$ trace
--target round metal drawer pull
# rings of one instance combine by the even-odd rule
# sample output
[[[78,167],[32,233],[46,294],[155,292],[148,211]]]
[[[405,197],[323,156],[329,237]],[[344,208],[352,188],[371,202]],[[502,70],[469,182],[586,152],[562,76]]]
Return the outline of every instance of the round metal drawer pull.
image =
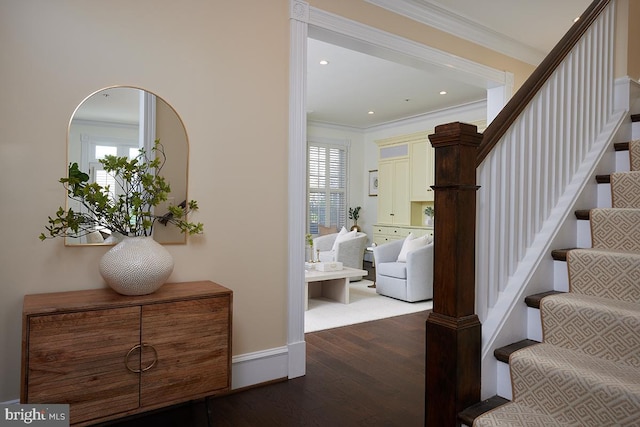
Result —
[[[141,343],[143,344],[138,344],[132,347],[128,352],[125,357],[125,365],[127,369],[131,372],[135,373],[139,373],[147,371],[153,367],[157,362],[158,357],[157,350],[151,344],[145,343]],[[132,369],[129,365],[129,357],[135,350],[139,349],[143,349],[148,348],[152,349],[154,354],[154,358],[152,362],[147,366],[141,369]]]

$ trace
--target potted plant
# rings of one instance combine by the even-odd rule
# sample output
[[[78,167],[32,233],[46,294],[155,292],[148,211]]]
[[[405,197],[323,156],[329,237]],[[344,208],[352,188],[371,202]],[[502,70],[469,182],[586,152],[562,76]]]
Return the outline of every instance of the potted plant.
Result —
[[[313,235],[311,234],[306,234],[305,237],[305,262],[306,264],[311,263],[314,261],[313,252]]]
[[[81,207],[80,211],[59,207],[54,217],[49,216],[46,231],[39,236],[41,240],[57,237],[79,238],[105,229],[122,237],[121,241],[104,255],[100,263],[100,271],[105,281],[117,291],[128,295],[150,293],[162,285],[173,269],[173,261],[168,251],[151,237],[155,223],[173,224],[183,233],[198,234],[203,232],[203,224],[187,221],[188,214],[199,209],[196,201],[185,202],[181,205],[168,207],[169,212],[159,216],[153,209],[167,200],[171,190],[169,184],[160,173],[167,159],[163,147],[157,139],[149,155],[143,148],[135,159],[108,155],[99,160],[105,171],[115,180],[114,188],[91,182],[88,174],[80,170],[76,162],[69,165],[68,176],[60,179],[70,200],[77,202]],[[143,289],[132,289],[132,282],[144,283]],[[144,272],[152,273],[149,280],[139,277]],[[164,266],[156,266],[158,271],[152,271],[151,266],[161,262]]]
[[[348,213],[348,217],[354,221],[354,225],[351,228],[351,230],[356,230],[359,232],[361,231],[360,227],[357,225],[357,221],[359,217],[359,213],[362,207],[358,206],[354,208],[350,207]]]
[[[429,206],[425,208],[424,213],[426,217],[425,220],[425,225],[430,226],[434,225],[433,224],[434,217],[435,215],[433,206]]]

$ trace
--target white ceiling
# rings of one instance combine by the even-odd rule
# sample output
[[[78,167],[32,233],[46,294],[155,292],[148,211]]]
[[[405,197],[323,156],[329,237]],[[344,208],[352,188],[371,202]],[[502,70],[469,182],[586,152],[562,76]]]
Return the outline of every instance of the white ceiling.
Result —
[[[459,80],[444,78],[410,66],[399,64],[320,40],[309,38],[307,73],[307,109],[309,121],[342,125],[362,129],[458,105],[484,100],[487,96],[484,88]],[[535,65],[540,62],[573,24],[573,20],[589,6],[590,0],[366,0],[366,1],[464,38]],[[319,65],[321,58],[330,61],[328,65]],[[442,90],[448,91],[446,95],[438,94]],[[374,110],[373,116],[367,113]]]
[[[82,102],[73,115],[74,120],[79,120],[96,121],[117,123],[138,124],[140,112],[140,90],[127,87],[114,87],[97,92]]]

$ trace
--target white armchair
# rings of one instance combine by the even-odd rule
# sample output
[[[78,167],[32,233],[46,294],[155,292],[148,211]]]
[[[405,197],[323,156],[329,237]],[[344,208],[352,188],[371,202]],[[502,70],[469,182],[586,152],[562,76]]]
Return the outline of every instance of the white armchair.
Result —
[[[342,262],[343,266],[359,269],[363,269],[363,260],[367,242],[367,234],[358,231],[355,236],[346,240],[340,241],[334,246],[339,233],[334,233],[317,237],[313,239],[313,253],[319,255],[318,261],[329,262],[335,261]],[[361,280],[363,277],[354,277],[351,281]]]
[[[433,242],[406,253],[406,262],[399,262],[398,258],[405,240],[397,240],[374,247],[373,251],[376,268],[376,293],[409,302],[433,299]]]

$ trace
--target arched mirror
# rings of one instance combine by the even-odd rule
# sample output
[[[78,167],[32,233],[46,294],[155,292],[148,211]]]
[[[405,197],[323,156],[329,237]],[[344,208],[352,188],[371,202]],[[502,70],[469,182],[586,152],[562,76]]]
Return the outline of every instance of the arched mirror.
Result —
[[[164,215],[169,205],[178,205],[187,200],[188,152],[188,140],[186,131],[182,121],[174,109],[161,98],[150,92],[135,87],[111,87],[96,92],[89,96],[78,106],[71,119],[68,131],[68,164],[77,163],[81,171],[88,173],[91,181],[106,184],[109,178],[103,169],[99,160],[108,154],[132,158],[137,156],[141,148],[150,153],[155,140],[159,139],[166,155],[166,161],[160,173],[170,185],[171,192],[167,201],[156,207],[155,215]],[[117,237],[113,235],[110,230],[102,229],[79,238],[65,238],[65,245],[105,245],[117,243]],[[156,241],[166,244],[185,244],[186,236],[170,223],[165,225],[158,223],[153,226],[153,236]],[[71,200],[67,200],[67,207],[80,210],[82,206],[75,206]]]

